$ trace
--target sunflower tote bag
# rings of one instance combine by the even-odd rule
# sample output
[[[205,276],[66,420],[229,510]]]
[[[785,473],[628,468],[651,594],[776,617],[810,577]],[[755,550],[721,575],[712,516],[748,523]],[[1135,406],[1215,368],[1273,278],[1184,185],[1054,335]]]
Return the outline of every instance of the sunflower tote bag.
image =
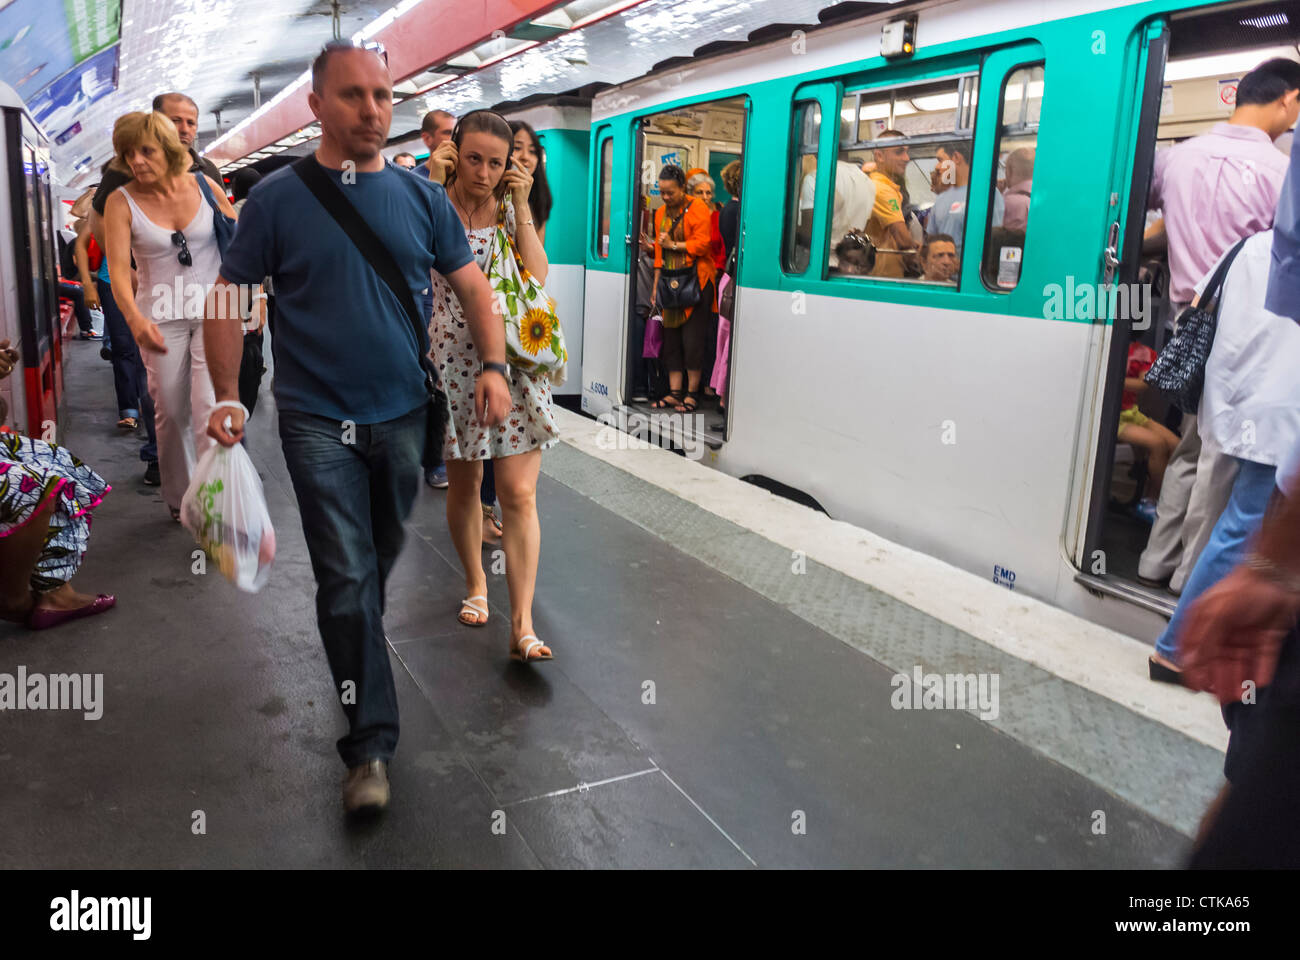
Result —
[[[505,227],[505,208],[501,206],[486,274],[505,325],[507,362],[514,368],[533,377],[548,377],[554,386],[561,386],[566,379],[567,353],[560,323],[555,311],[555,302],[546,292],[543,286],[520,262],[516,246]]]

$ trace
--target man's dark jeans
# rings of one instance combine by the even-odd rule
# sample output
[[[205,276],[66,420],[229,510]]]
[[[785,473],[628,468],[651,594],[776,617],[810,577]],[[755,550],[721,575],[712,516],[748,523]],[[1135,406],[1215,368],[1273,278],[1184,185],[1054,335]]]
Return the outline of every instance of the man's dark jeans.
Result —
[[[349,769],[372,759],[392,759],[399,736],[397,699],[382,622],[385,582],[401,550],[405,535],[404,526],[420,484],[422,454],[426,433],[427,406],[390,421],[356,425],[294,411],[280,410],[279,421],[282,446],[294,487],[317,586],[316,601],[318,625],[350,731],[336,746]]]
[[[138,416],[146,428],[147,440],[140,450],[141,461],[150,462],[158,460],[155,426],[155,415],[153,403],[148,387],[147,373],[137,344],[123,315],[115,301],[110,283],[97,279],[96,284],[105,320],[105,331],[110,341],[110,349],[119,413],[119,417]]]
[[[67,299],[72,303],[81,334],[89,334],[93,331],[92,319],[85,301],[83,288],[78,284],[74,284],[59,277],[58,282],[59,297]]]

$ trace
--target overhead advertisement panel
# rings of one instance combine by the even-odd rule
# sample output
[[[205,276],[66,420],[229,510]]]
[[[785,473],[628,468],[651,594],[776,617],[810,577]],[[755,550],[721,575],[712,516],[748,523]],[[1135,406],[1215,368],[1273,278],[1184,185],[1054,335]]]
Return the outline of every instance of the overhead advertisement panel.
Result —
[[[76,65],[116,42],[120,32],[121,0],[11,0],[0,13],[0,79],[12,86],[26,101]]]
[[[25,100],[75,64],[62,5],[44,0],[15,0],[0,16],[0,79],[12,86]]]
[[[44,90],[28,101],[28,108],[38,123],[60,143],[62,135],[75,125],[78,119],[91,104],[115,90],[118,82],[118,62],[119,46],[115,44],[79,64],[47,86]]]
[[[118,41],[120,34],[121,0],[63,0],[67,33],[75,62],[79,63]]]

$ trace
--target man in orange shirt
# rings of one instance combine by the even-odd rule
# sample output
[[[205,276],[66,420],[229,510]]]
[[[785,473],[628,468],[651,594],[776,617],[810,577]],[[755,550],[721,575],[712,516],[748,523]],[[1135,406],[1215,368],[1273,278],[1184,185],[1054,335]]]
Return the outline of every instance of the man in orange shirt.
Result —
[[[883,249],[909,251],[914,251],[917,245],[907,224],[903,210],[903,198],[900,186],[910,157],[906,144],[874,149],[876,169],[869,175],[876,188],[875,202],[865,230],[878,251]],[[878,277],[900,278],[904,276],[904,253],[878,253],[871,275]],[[885,130],[877,140],[903,139],[903,134],[894,130]]]

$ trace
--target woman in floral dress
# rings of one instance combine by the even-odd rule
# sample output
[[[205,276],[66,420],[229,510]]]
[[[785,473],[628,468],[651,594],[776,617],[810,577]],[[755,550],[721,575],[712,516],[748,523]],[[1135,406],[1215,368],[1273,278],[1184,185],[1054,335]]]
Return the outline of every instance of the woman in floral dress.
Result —
[[[110,488],[106,481],[64,448],[11,432],[0,433],[0,619],[24,623],[31,629],[49,628],[70,620],[103,612],[115,605],[115,597],[102,594],[92,597],[78,593],[68,584],[84,557],[90,529],[90,514]],[[20,356],[6,340],[0,341],[0,380],[10,375]],[[4,402],[0,398],[0,424],[8,417]]]
[[[483,626],[488,620],[487,579],[482,563],[482,516],[479,498],[483,462],[491,458],[495,466],[497,494],[503,513],[503,546],[506,557],[506,576],[511,605],[511,657],[523,661],[551,660],[552,650],[534,635],[532,611],[540,545],[536,492],[542,450],[556,443],[560,434],[552,414],[550,382],[544,377],[532,377],[512,367],[508,376],[513,405],[505,423],[491,429],[476,419],[473,390],[482,365],[457,298],[440,275],[433,274],[432,355],[452,409],[444,449],[448,478],[447,515],[451,533],[466,575],[466,594],[458,619],[467,626]],[[549,266],[528,202],[533,177],[511,158],[513,135],[508,123],[496,113],[484,110],[465,115],[452,137],[457,149],[456,165],[448,179],[447,193],[465,228],[467,240],[480,268],[486,269],[494,247],[493,238],[504,205],[504,222],[524,268],[543,282]]]

